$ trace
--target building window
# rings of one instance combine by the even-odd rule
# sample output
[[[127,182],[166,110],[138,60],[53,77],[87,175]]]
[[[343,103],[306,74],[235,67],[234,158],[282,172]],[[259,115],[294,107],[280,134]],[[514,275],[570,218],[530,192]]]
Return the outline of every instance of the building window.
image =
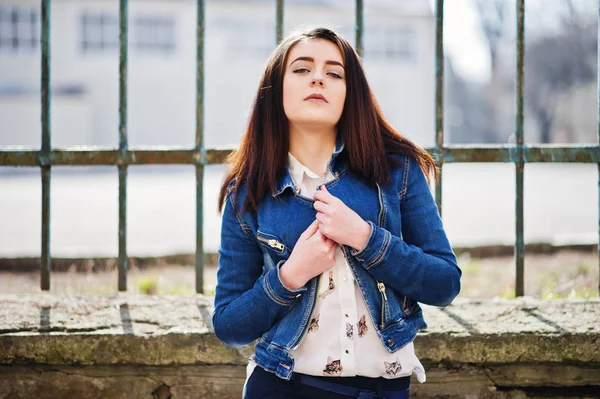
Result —
[[[35,9],[20,7],[16,7],[0,6],[0,51],[4,52],[9,51],[17,52],[22,50],[27,51],[32,51],[37,50],[39,46],[40,30],[40,25],[39,12]]]
[[[411,29],[404,27],[367,27],[365,37],[365,58],[370,58],[394,60],[411,60],[414,56],[414,44],[415,42],[414,33]]]
[[[132,30],[130,37],[130,42],[133,49],[146,52],[169,52],[174,50],[175,44],[175,37],[174,32],[175,24],[173,18],[163,17],[139,17],[134,19]]]
[[[81,18],[82,30],[82,48],[84,52],[102,52],[106,50],[113,51],[118,49],[118,39],[119,31],[118,18],[112,14],[104,13],[84,13]]]
[[[404,28],[386,28],[385,31],[386,53],[386,57],[390,59],[410,59],[414,53],[411,45],[414,41],[413,37],[413,33],[411,30]]]
[[[250,57],[263,60],[270,55],[276,46],[275,29],[275,23],[270,21],[265,22],[261,21],[253,21],[245,19],[240,19],[228,17],[214,19],[208,22],[208,30],[214,32],[214,36],[222,40],[224,53],[229,57],[242,58]]]
[[[145,16],[143,17],[135,17],[131,20],[129,27],[129,48],[134,51],[141,52],[169,52],[175,49],[175,23],[172,17],[161,17]],[[106,50],[113,52],[118,51],[119,45],[119,20],[118,15],[109,13],[84,13],[81,20],[82,24],[82,48],[84,52],[102,52]]]

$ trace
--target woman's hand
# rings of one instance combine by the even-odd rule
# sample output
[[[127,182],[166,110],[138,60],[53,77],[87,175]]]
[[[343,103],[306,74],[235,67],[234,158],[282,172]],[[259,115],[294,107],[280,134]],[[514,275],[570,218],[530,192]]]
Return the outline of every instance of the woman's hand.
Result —
[[[336,242],[324,236],[319,230],[319,224],[316,219],[301,235],[296,243],[288,260],[281,266],[280,273],[281,280],[286,287],[290,289],[295,290],[303,286],[311,279],[332,268],[335,262],[335,253],[337,246]]]
[[[369,224],[363,220],[360,216],[347,206],[338,198],[329,193],[325,185],[321,185],[321,190],[317,190],[314,195],[314,207],[317,211],[318,229],[324,236],[336,242],[341,245],[347,245],[357,250],[363,249],[366,244],[371,232],[371,228]]]

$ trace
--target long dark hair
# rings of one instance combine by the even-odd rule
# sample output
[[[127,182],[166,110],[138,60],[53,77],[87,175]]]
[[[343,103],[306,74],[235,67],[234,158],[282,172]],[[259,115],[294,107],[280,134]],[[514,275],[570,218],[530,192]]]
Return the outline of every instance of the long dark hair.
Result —
[[[346,97],[343,111],[337,127],[343,139],[345,156],[349,171],[371,183],[388,184],[391,177],[391,167],[396,163],[386,154],[399,154],[415,158],[428,177],[432,174],[437,178],[437,171],[434,160],[428,152],[396,131],[384,117],[369,86],[359,57],[348,41],[327,28],[316,28],[307,31],[294,33],[283,40],[270,57],[255,98],[247,129],[242,138],[239,149],[231,153],[225,162],[231,166],[220,190],[218,202],[220,211],[223,206],[231,182],[235,180],[233,194],[235,199],[239,185],[246,184],[247,193],[241,211],[255,211],[264,195],[275,191],[278,180],[284,172],[287,164],[289,147],[289,129],[283,106],[283,79],[288,54],[291,48],[300,41],[314,39],[328,40],[338,46],[344,60],[346,79]]]

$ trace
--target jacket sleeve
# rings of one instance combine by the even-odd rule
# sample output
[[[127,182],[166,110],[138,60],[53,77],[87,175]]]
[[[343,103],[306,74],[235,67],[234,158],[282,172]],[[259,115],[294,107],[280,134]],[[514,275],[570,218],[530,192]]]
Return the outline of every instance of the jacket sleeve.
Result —
[[[212,319],[215,335],[228,346],[237,347],[249,344],[266,332],[295,304],[302,292],[306,291],[305,286],[295,291],[285,288],[279,277],[279,270],[283,262],[268,270],[263,267],[263,256],[259,245],[252,236],[250,228],[234,211],[232,203],[232,195],[228,195],[222,217],[221,241],[219,248],[219,264],[215,294],[215,306]]]
[[[405,182],[399,195],[402,227],[402,237],[393,236],[389,231],[370,222],[372,230],[365,247],[359,251],[354,250],[350,252],[372,276],[394,290],[422,303],[437,306],[448,306],[460,292],[460,278],[462,274],[446,234],[435,202],[424,174],[418,163],[413,158],[407,157],[405,164]]]

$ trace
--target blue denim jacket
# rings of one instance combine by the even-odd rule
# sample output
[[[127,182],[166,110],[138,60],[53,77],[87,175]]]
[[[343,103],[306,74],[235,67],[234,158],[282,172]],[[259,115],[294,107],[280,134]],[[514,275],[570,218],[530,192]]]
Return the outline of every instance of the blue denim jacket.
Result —
[[[427,327],[418,302],[436,306],[448,306],[459,293],[461,272],[446,235],[424,173],[417,162],[410,157],[400,156],[401,165],[392,169],[392,184],[371,186],[348,171],[343,161],[338,161],[344,146],[339,139],[329,164],[335,178],[326,184],[328,191],[340,199],[371,225],[372,230],[366,245],[360,251],[343,245],[343,251],[383,345],[392,353],[413,340],[418,330]],[[233,196],[228,194],[222,216],[222,227],[213,321],[216,336],[227,345],[234,347],[244,346],[257,339],[254,360],[258,365],[284,379],[291,379],[295,361],[289,352],[302,342],[315,306],[318,290],[318,278],[314,278],[298,290],[289,290],[280,280],[279,269],[289,256],[300,235],[315,219],[314,201],[301,195],[288,170],[278,183],[276,193],[264,195],[257,212],[239,212],[245,197],[245,185],[239,186],[236,211],[234,211]],[[233,182],[228,189],[232,194]]]

